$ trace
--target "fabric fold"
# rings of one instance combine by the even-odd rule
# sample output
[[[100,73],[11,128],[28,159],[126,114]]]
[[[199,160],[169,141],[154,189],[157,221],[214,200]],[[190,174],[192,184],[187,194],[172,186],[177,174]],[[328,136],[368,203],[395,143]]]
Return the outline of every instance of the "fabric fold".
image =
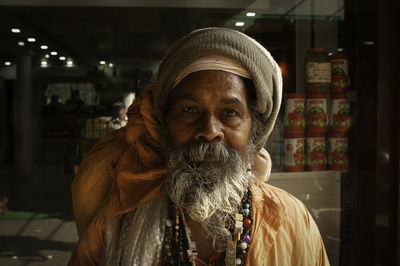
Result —
[[[79,235],[81,236],[91,222],[102,209],[106,208],[106,217],[111,217],[137,207],[159,195],[162,190],[163,184],[162,177],[166,171],[163,159],[157,151],[160,150],[161,130],[158,122],[154,115],[152,104],[152,92],[156,86],[152,85],[146,88],[141,95],[131,106],[128,111],[128,123],[126,127],[112,132],[92,147],[85,157],[78,169],[77,173],[72,185],[72,190],[74,214]]]

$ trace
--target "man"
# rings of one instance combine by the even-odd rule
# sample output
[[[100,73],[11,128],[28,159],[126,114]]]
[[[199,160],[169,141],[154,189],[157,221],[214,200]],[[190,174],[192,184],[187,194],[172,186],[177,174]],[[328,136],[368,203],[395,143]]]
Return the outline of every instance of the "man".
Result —
[[[166,53],[159,66],[157,86],[149,86],[128,110],[128,126],[111,134],[95,146],[86,156],[73,183],[74,212],[80,239],[70,260],[70,265],[317,265],[329,265],[323,244],[318,229],[303,204],[287,193],[264,183],[270,168],[268,157],[262,148],[271,132],[280,107],[282,83],[279,67],[266,49],[249,37],[234,30],[219,28],[208,28],[192,32],[175,43]]]

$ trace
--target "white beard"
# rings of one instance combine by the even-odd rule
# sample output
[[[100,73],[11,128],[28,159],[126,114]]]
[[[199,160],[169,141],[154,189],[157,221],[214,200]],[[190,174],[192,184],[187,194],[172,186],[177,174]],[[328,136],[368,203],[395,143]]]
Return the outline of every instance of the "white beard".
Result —
[[[229,227],[233,221],[233,217],[240,207],[241,201],[248,188],[249,183],[253,183],[254,179],[247,167],[248,163],[240,157],[238,153],[231,148],[227,148],[223,144],[217,143],[203,143],[196,145],[190,145],[185,149],[173,151],[169,160],[169,170],[166,180],[167,193],[176,206],[183,208],[193,220],[200,222],[207,233],[214,238],[214,247],[218,249],[225,249],[227,241],[230,237]],[[208,162],[203,162],[204,156],[211,151],[216,161]]]

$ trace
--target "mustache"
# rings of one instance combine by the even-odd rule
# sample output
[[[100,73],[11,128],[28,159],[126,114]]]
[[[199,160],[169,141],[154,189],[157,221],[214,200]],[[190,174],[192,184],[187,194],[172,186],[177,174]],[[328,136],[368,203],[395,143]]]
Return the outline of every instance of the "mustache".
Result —
[[[215,164],[220,164],[224,165],[228,164],[238,157],[239,155],[236,150],[226,145],[221,142],[211,142],[199,141],[195,141],[177,148],[172,151],[171,156],[175,162],[183,162],[192,163],[211,162]],[[174,163],[171,167],[175,167]]]

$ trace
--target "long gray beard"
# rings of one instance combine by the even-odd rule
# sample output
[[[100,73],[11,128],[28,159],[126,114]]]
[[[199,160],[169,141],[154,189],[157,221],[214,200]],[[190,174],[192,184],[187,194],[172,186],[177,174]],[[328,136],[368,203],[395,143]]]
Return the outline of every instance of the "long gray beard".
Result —
[[[226,248],[226,243],[231,234],[229,230],[229,226],[233,221],[233,217],[240,207],[241,201],[250,183],[254,182],[254,178],[248,170],[249,160],[251,151],[248,151],[244,159],[233,149],[218,142],[195,142],[173,151],[169,157],[168,166],[169,170],[166,179],[166,184],[167,192],[172,201],[179,207],[183,208],[189,215],[192,219],[201,223],[206,233],[213,238],[214,246],[217,250],[222,250]],[[214,159],[208,162],[203,159]]]

